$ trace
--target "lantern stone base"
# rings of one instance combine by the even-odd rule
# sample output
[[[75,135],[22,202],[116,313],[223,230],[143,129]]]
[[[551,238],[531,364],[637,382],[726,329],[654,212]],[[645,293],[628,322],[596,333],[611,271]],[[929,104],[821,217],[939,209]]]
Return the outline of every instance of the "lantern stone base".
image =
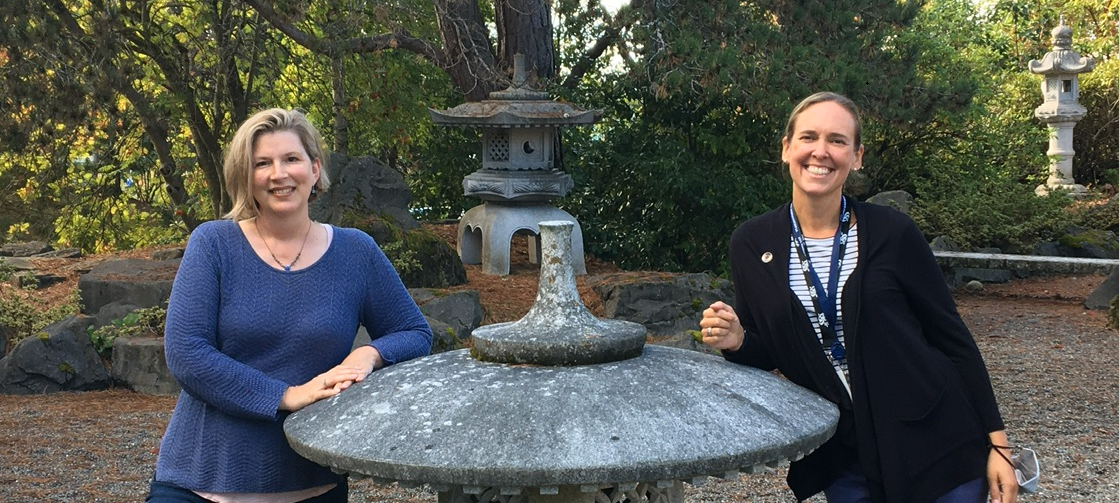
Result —
[[[578,486],[571,485],[545,488],[541,490],[528,489],[518,490],[517,494],[504,494],[497,487],[489,488],[456,486],[446,491],[438,492],[438,503],[597,503],[605,502],[614,503],[684,503],[684,485],[679,481],[669,480],[612,485],[607,484],[605,488],[597,484]]]
[[[1087,189],[1084,185],[1072,183],[1074,184],[1048,184],[1040,185],[1035,188],[1035,194],[1039,196],[1047,196],[1055,192],[1059,192],[1074,198],[1084,197],[1088,195]]]
[[[565,221],[574,223],[572,238],[572,262],[576,274],[586,274],[586,270],[581,229],[576,219],[566,211],[547,205],[509,205],[491,202],[469,209],[460,220],[458,231],[457,246],[460,257],[464,264],[481,264],[484,274],[508,275],[510,268],[510,246],[513,235],[519,231],[528,231],[533,234],[529,240],[529,258],[534,263],[539,263],[539,223],[543,221]]]

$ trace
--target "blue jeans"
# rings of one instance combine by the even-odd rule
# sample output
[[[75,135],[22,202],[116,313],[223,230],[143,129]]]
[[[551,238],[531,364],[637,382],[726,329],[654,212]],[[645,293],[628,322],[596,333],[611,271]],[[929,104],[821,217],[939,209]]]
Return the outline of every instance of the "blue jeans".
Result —
[[[190,490],[166,483],[155,481],[153,477],[150,488],[150,492],[145,501],[149,503],[212,503]],[[335,487],[326,493],[316,497],[304,500],[304,503],[346,503],[348,499],[348,482],[344,480]]]
[[[850,468],[841,473],[836,481],[824,491],[828,503],[870,503],[871,501],[866,478],[854,468]],[[977,478],[954,489],[937,499],[935,503],[986,503],[988,495],[985,478]]]

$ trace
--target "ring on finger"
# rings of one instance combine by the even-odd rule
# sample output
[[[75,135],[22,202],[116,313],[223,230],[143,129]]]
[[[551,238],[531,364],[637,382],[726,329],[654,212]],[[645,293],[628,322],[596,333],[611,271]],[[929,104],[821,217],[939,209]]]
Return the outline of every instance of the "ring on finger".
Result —
[[[712,337],[712,327],[707,327],[707,335],[708,337]]]

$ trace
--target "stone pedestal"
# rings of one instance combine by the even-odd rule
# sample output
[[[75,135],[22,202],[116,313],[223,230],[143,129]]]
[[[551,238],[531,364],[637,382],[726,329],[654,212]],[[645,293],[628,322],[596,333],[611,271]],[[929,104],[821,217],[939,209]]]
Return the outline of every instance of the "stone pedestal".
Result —
[[[644,345],[645,327],[635,323],[594,318],[579,299],[571,258],[571,222],[541,221],[542,239],[541,275],[536,301],[528,314],[519,321],[478,327],[474,332],[475,348],[437,354],[383,368],[336,396],[312,404],[286,418],[283,429],[292,448],[302,456],[342,473],[410,486],[425,484],[438,493],[439,503],[680,503],[683,499],[682,483],[702,484],[710,476],[731,478],[802,458],[834,434],[839,413],[834,404],[768,372],[727,362],[720,357],[682,349]]]
[[[574,223],[572,239],[572,261],[576,274],[586,274],[586,270],[581,229],[576,219],[565,211],[545,204],[513,205],[490,202],[468,210],[460,220],[457,241],[458,252],[463,264],[481,264],[484,274],[509,275],[511,239],[517,231],[529,231],[534,235],[530,237],[529,255],[532,263],[539,263],[539,245],[540,221],[561,221]]]
[[[1064,191],[1072,195],[1081,195],[1086,193],[1086,187],[1076,183],[1073,177],[1073,158],[1074,154],[1073,141],[1073,132],[1076,120],[1048,123],[1049,133],[1049,147],[1046,154],[1050,158],[1049,175],[1046,183],[1037,187],[1034,192],[1039,195],[1046,195],[1056,190]]]

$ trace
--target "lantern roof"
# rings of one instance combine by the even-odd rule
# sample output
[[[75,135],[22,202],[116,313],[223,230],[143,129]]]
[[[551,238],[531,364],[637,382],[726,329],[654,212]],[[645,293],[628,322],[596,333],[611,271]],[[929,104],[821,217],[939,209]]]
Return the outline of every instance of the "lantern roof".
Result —
[[[1045,54],[1041,60],[1031,60],[1028,67],[1032,73],[1045,75],[1068,74],[1075,74],[1089,72],[1093,70],[1095,62],[1094,58],[1082,56],[1071,48],[1072,30],[1064,24],[1063,16],[1061,16],[1058,26],[1051,31],[1053,47],[1051,51]]]
[[[514,76],[510,87],[504,90],[490,93],[489,99],[476,102],[467,102],[447,110],[428,109],[434,123],[445,126],[513,128],[528,127],[584,126],[594,124],[602,115],[602,110],[586,110],[568,103],[548,99],[547,93],[534,90],[528,85],[525,73],[523,55],[517,54],[514,58]]]

